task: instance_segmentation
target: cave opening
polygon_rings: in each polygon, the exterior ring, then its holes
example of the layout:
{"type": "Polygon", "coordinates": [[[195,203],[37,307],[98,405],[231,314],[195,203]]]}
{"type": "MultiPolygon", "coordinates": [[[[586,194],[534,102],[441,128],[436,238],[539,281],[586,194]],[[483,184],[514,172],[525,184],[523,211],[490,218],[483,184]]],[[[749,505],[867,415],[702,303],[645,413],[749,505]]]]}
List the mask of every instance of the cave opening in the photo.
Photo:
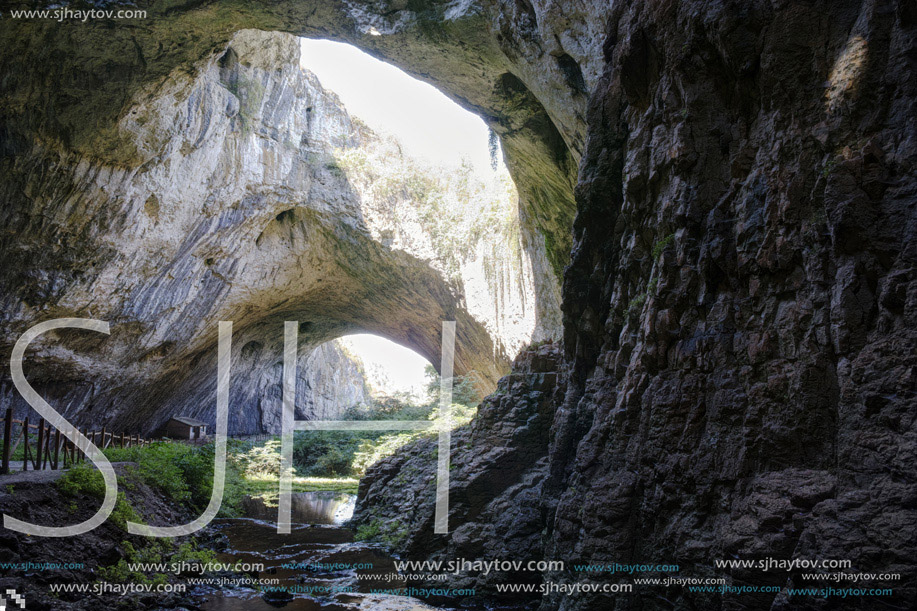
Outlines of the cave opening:
{"type": "MultiPolygon", "coordinates": [[[[304,383],[298,385],[305,393],[302,403],[297,396],[296,419],[359,422],[376,421],[431,421],[431,430],[296,430],[294,437],[293,463],[298,483],[308,485],[315,477],[335,480],[343,486],[359,480],[372,465],[396,452],[400,448],[419,439],[435,437],[442,418],[441,377],[431,362],[411,349],[379,336],[368,334],[351,334],[324,343],[313,350],[306,361],[312,365],[303,371],[304,383]]],[[[476,413],[483,391],[471,376],[460,375],[451,377],[450,429],[454,429],[469,423],[476,413]]]]}
{"type": "MultiPolygon", "coordinates": [[[[244,368],[266,371],[256,385],[265,388],[269,399],[276,399],[278,368],[276,327],[280,320],[299,320],[299,342],[312,353],[302,367],[332,378],[342,391],[338,399],[324,402],[340,411],[362,382],[358,370],[344,365],[346,354],[360,348],[392,355],[383,365],[395,379],[405,372],[391,370],[392,363],[408,363],[401,346],[407,346],[435,367],[439,366],[439,326],[444,319],[458,322],[455,370],[479,398],[487,394],[519,350],[555,331],[540,318],[531,249],[526,247],[520,217],[519,196],[503,159],[498,138],[478,116],[462,108],[437,89],[345,43],[247,31],[239,33],[219,61],[219,81],[238,102],[240,111],[231,123],[241,140],[258,142],[276,156],[276,145],[294,141],[299,163],[309,168],[309,174],[296,180],[309,184],[307,203],[292,200],[261,229],[256,241],[257,256],[284,254],[272,268],[293,281],[279,285],[283,306],[256,313],[260,318],[239,326],[244,368]],[[269,101],[289,94],[272,90],[270,70],[288,72],[283,83],[297,86],[293,101],[274,109],[269,101]],[[330,341],[360,331],[392,340],[369,348],[369,339],[330,341]],[[280,110],[291,116],[283,121],[298,123],[292,138],[279,134],[276,118],[280,110]]],[[[236,408],[244,425],[235,432],[278,433],[279,414],[264,394],[242,389],[236,408]]],[[[398,393],[419,403],[425,400],[424,382],[415,380],[413,390],[398,393]]],[[[314,380],[297,395],[309,403],[322,384],[314,380]]],[[[327,418],[335,416],[334,409],[311,410],[327,418]]],[[[263,155],[257,161],[265,166],[273,158],[263,155]]]]}
{"type": "MultiPolygon", "coordinates": [[[[285,324],[293,320],[299,336],[296,385],[303,419],[358,419],[428,421],[434,431],[382,431],[358,435],[345,431],[296,431],[293,446],[296,503],[318,513],[293,513],[297,522],[338,522],[354,504],[328,494],[354,495],[365,470],[408,447],[422,465],[403,469],[403,481],[416,480],[426,503],[432,487],[426,469],[440,470],[442,431],[436,387],[443,322],[455,320],[456,332],[450,425],[468,430],[481,398],[492,391],[523,348],[558,337],[560,323],[558,268],[568,250],[573,166],[560,134],[522,81],[490,66],[470,80],[488,84],[474,96],[441,83],[404,85],[408,99],[389,99],[395,68],[379,63],[360,72],[332,61],[322,75],[328,47],[275,31],[242,29],[210,50],[189,70],[160,67],[169,76],[138,93],[130,89],[113,139],[130,139],[126,146],[93,144],[87,157],[56,166],[55,179],[69,189],[34,191],[10,186],[16,193],[36,193],[29,209],[63,212],[46,226],[26,214],[11,217],[11,230],[42,227],[30,248],[42,257],[19,255],[8,273],[11,307],[7,340],[33,323],[37,310],[112,321],[110,337],[90,339],[68,331],[38,339],[27,354],[27,378],[73,423],[114,439],[114,432],[158,439],[168,421],[180,419],[213,432],[218,380],[218,322],[232,321],[228,467],[222,517],[277,520],[278,474],[283,473],[279,442],[285,324]],[[390,339],[426,362],[422,383],[348,400],[345,391],[366,384],[343,347],[363,333],[390,339]],[[61,226],[93,219],[84,233],[44,250],[61,226]],[[53,292],[26,280],[47,264],[61,271],[53,292]],[[345,91],[355,83],[371,86],[361,107],[345,91]],[[322,414],[314,409],[318,395],[336,397],[322,414]],[[452,104],[453,115],[435,117],[430,108],[452,104]],[[387,107],[398,119],[388,126],[376,116],[387,107]],[[502,157],[516,151],[512,177],[502,157]],[[528,192],[516,191],[518,175],[527,177],[528,192]],[[513,117],[488,107],[511,104],[513,117]],[[439,90],[476,111],[464,111],[439,90]]],[[[221,441],[195,439],[104,449],[113,462],[136,462],[145,485],[171,487],[189,514],[208,506],[208,494],[218,495],[216,458],[221,441]]],[[[396,544],[409,534],[405,521],[379,519],[353,528],[358,539],[396,544]]],[[[231,549],[238,554],[258,549],[270,540],[269,554],[284,550],[261,526],[257,537],[231,549]]],[[[29,408],[4,380],[0,403],[21,413],[29,408]]],[[[390,345],[383,359],[401,375],[408,368],[390,345]]],[[[85,153],[81,130],[62,144],[85,153]]],[[[376,560],[375,547],[358,545],[348,549],[376,560]]],[[[22,211],[28,196],[17,199],[9,209],[22,211]]],[[[230,540],[251,524],[236,522],[230,540]]],[[[433,523],[416,531],[435,532],[433,523]]]]}
{"type": "MultiPolygon", "coordinates": [[[[465,110],[435,88],[351,46],[336,42],[301,38],[299,65],[318,93],[304,103],[307,127],[300,141],[309,147],[308,161],[321,167],[319,181],[344,183],[356,194],[359,218],[368,228],[379,250],[407,254],[433,268],[475,322],[490,336],[491,345],[472,362],[459,363],[452,384],[451,428],[470,423],[480,399],[493,389],[494,372],[538,334],[531,264],[524,249],[519,218],[519,198],[503,159],[499,141],[479,117],[465,110]],[[489,359],[487,370],[478,365],[489,359]]],[[[297,311],[299,339],[309,350],[297,366],[296,419],[332,421],[400,420],[440,422],[439,344],[420,344],[428,350],[417,350],[418,338],[427,334],[424,329],[408,329],[404,335],[392,335],[390,321],[368,321],[355,316],[346,325],[326,294],[320,307],[297,311]]],[[[293,464],[297,489],[314,485],[352,487],[370,466],[410,443],[437,434],[432,431],[392,431],[298,430],[294,437],[293,464]]],[[[241,105],[259,92],[244,71],[245,50],[230,49],[219,64],[241,105]]],[[[276,215],[277,235],[264,231],[259,238],[264,249],[273,241],[294,236],[312,219],[295,206],[276,215]]],[[[261,432],[280,433],[280,410],[259,399],[261,432]]],[[[257,363],[262,355],[250,346],[265,347],[271,340],[247,337],[240,356],[257,363]]],[[[277,399],[277,361],[271,369],[274,405],[277,399]]],[[[320,502],[340,518],[338,504],[320,502]]],[[[257,121],[248,125],[257,134],[257,121]]]]}

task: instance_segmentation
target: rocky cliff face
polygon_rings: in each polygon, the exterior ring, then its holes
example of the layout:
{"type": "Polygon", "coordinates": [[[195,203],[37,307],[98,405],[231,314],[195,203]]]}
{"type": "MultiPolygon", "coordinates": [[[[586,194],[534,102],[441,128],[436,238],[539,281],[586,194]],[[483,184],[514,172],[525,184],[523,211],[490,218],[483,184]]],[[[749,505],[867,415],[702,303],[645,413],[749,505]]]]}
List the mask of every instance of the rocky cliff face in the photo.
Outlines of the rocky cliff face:
{"type": "MultiPolygon", "coordinates": [[[[435,435],[415,443],[394,456],[371,467],[361,482],[353,524],[379,532],[381,539],[410,557],[422,557],[447,563],[457,558],[476,559],[539,559],[543,552],[543,487],[548,475],[548,452],[551,425],[556,407],[564,395],[561,354],[557,344],[545,344],[522,352],[513,363],[513,373],[499,380],[496,391],[482,402],[472,423],[453,431],[450,473],[450,536],[433,535],[437,447],[435,435]]],[[[498,571],[485,575],[472,570],[451,576],[451,587],[492,593],[495,583],[541,582],[541,576],[537,571],[521,574],[498,571]]],[[[518,602],[518,593],[506,599],[518,602]]],[[[435,580],[423,585],[436,588],[435,580]]]]}
{"type": "MultiPolygon", "coordinates": [[[[779,572],[713,571],[711,558],[810,558],[851,559],[855,570],[901,572],[893,604],[903,609],[915,596],[915,405],[917,401],[915,230],[915,41],[917,12],[908,1],[770,2],[673,1],[621,3],[496,0],[422,3],[381,1],[253,3],[221,13],[209,2],[166,12],[163,2],[150,5],[161,20],[124,32],[82,30],[97,55],[81,58],[77,41],[42,23],[45,45],[34,51],[35,27],[6,30],[4,59],[6,155],[19,154],[35,140],[135,166],[142,148],[120,131],[135,93],[156,87],[176,68],[202,61],[242,26],[344,38],[411,69],[481,114],[499,132],[517,185],[528,244],[544,243],[551,270],[564,266],[562,400],[527,402],[528,387],[520,382],[506,405],[492,397],[481,411],[509,418],[516,406],[538,425],[553,410],[544,462],[496,481],[499,464],[462,458],[454,478],[469,495],[455,511],[452,535],[423,548],[411,532],[395,538],[417,558],[473,545],[490,552],[507,544],[539,557],[597,563],[678,563],[685,577],[725,577],[730,585],[800,586],[799,576],[779,572]],[[87,65],[84,77],[50,61],[22,65],[20,55],[47,60],[71,52],[87,65]],[[576,164],[576,223],[568,234],[576,164]],[[489,485],[474,489],[476,473],[489,485]]],[[[678,588],[645,589],[620,597],[547,595],[543,609],[802,608],[820,605],[781,594],[700,595],[678,588]]],[[[374,468],[361,492],[361,516],[390,515],[373,482],[394,481],[400,468],[427,463],[420,445],[374,468]]],[[[491,436],[462,433],[480,457],[531,451],[535,460],[544,439],[505,432],[491,436]]],[[[36,272],[19,282],[54,287],[54,277],[36,272]]],[[[18,170],[19,174],[54,176],[51,164],[18,170]]],[[[421,506],[429,501],[416,482],[402,481],[421,506]]],[[[417,506],[410,523],[424,524],[430,508],[417,506]]],[[[544,575],[553,582],[575,581],[572,572],[544,575]]],[[[870,598],[843,601],[853,607],[874,608],[870,598]]],[[[91,229],[76,223],[63,244],[91,229]]]]}
{"type": "MultiPolygon", "coordinates": [[[[727,578],[727,583],[785,587],[803,584],[797,573],[714,570],[715,558],[843,558],[862,571],[899,571],[914,584],[914,507],[915,297],[914,205],[917,198],[914,149],[916,13],[907,3],[762,4],[672,3],[617,5],[608,15],[604,72],[592,95],[587,143],[579,178],[573,256],[564,281],[566,395],[556,404],[545,478],[537,482],[516,474],[514,490],[540,491],[540,502],[505,503],[505,484],[477,500],[478,515],[458,506],[454,514],[460,525],[440,549],[453,551],[469,542],[488,552],[527,531],[529,556],[602,563],[676,563],[684,576],[727,578]]],[[[542,602],[543,609],[647,608],[806,608],[820,605],[779,594],[707,596],[670,588],[620,596],[550,594],[542,602]]],[[[359,518],[374,511],[373,487],[402,459],[395,458],[371,472],[359,518]]],[[[482,471],[481,466],[458,462],[458,483],[482,471]]],[[[558,583],[581,581],[582,575],[558,571],[544,577],[558,583]]],[[[913,587],[902,583],[893,605],[913,598],[913,587]]],[[[850,607],[871,608],[875,600],[845,601],[850,607]]],[[[469,452],[484,457],[492,446],[483,443],[469,452]]],[[[407,540],[404,550],[430,555],[407,540]]],[[[501,578],[517,581],[532,577],[520,574],[501,578]]],[[[524,406],[525,389],[513,399],[524,406]]]]}
{"type": "MultiPolygon", "coordinates": [[[[283,320],[300,320],[299,398],[303,415],[324,416],[362,396],[361,375],[343,382],[354,369],[333,347],[310,354],[313,347],[348,332],[371,331],[405,343],[438,364],[441,320],[458,320],[456,371],[474,375],[487,389],[507,367],[509,358],[532,338],[551,334],[559,322],[558,304],[535,299],[530,252],[523,249],[518,222],[459,235],[442,210],[430,210],[429,202],[450,200],[453,208],[472,218],[477,194],[459,202],[453,186],[436,180],[404,158],[395,143],[383,140],[353,121],[334,95],[324,90],[312,75],[299,69],[299,41],[290,35],[243,31],[192,76],[175,74],[151,96],[134,102],[121,124],[149,159],[138,168],[114,168],[75,154],[58,155],[39,143],[6,160],[3,219],[8,229],[0,244],[7,264],[2,273],[3,340],[9,347],[19,334],[40,320],[72,316],[111,321],[112,337],[67,331],[38,341],[28,360],[28,377],[68,418],[118,428],[151,430],[171,415],[179,413],[213,421],[216,320],[235,322],[230,429],[241,434],[278,428],[283,320]],[[402,183],[426,185],[422,194],[389,182],[385,194],[373,190],[371,176],[395,167],[402,183]],[[452,251],[443,252],[444,239],[451,238],[452,251]]],[[[2,405],[24,406],[8,383],[2,405]]],[[[513,200],[502,198],[503,216],[516,219],[513,200]]],[[[545,261],[544,250],[535,250],[534,261],[545,261]]],[[[474,182],[466,176],[462,187],[469,193],[474,182]]]]}
{"type": "MultiPolygon", "coordinates": [[[[550,488],[559,500],[545,551],[552,556],[675,561],[700,576],[712,574],[711,559],[729,557],[844,558],[863,571],[901,570],[914,583],[917,540],[899,530],[917,521],[914,502],[915,310],[915,109],[915,14],[912,3],[845,2],[820,5],[754,3],[746,7],[699,3],[618,6],[610,13],[605,72],[589,107],[590,137],[580,176],[574,255],[564,280],[565,348],[571,368],[569,391],[554,423],[550,488]]],[[[799,582],[799,576],[734,571],[729,580],[783,586],[799,582]]],[[[798,609],[798,602],[782,594],[757,597],[753,605],[798,609]]],[[[743,599],[735,595],[693,604],[737,606],[743,599]]],[[[554,597],[546,604],[588,609],[589,600],[564,604],[554,597]]],[[[915,590],[905,585],[894,600],[910,600],[915,590]]]]}
{"type": "MultiPolygon", "coordinates": [[[[320,345],[299,361],[296,380],[298,400],[295,407],[296,420],[335,420],[350,408],[367,403],[372,397],[361,363],[355,359],[334,340],[320,345]]],[[[278,407],[282,401],[282,363],[278,365],[275,357],[268,359],[273,362],[272,374],[261,379],[263,386],[259,386],[251,395],[250,402],[239,411],[238,417],[251,422],[247,430],[276,434],[281,434],[281,411],[278,407]]]]}

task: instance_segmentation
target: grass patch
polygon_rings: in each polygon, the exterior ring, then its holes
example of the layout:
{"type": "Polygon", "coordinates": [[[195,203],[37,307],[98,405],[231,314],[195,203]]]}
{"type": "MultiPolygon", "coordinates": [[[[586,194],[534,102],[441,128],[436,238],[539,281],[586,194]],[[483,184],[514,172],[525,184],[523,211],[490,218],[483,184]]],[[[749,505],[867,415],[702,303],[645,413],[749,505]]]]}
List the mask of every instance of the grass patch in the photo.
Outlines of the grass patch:
{"type": "Polygon", "coordinates": [[[654,260],[658,260],[661,255],[664,251],[674,240],[674,232],[657,241],[654,245],[652,251],[652,256],[654,260]]]}
{"type": "MultiPolygon", "coordinates": [[[[88,463],[80,463],[68,470],[56,481],[55,485],[62,494],[69,497],[76,497],[84,495],[93,496],[102,499],[105,495],[105,483],[102,474],[88,463]]],[[[141,522],[142,518],[128,502],[123,492],[118,492],[115,506],[109,518],[114,523],[121,529],[127,531],[127,521],[141,522]]],[[[75,501],[70,503],[71,514],[75,508],[75,501]]]]}

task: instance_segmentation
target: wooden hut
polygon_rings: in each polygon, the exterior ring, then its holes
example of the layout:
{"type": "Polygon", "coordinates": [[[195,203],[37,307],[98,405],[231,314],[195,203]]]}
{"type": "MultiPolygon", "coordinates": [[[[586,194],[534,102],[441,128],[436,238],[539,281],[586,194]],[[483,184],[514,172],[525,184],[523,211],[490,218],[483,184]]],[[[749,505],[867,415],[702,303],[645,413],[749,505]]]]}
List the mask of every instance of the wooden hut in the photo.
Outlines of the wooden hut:
{"type": "Polygon", "coordinates": [[[207,437],[207,424],[199,420],[182,416],[177,416],[170,419],[163,427],[163,436],[171,438],[192,440],[203,439],[207,437]]]}

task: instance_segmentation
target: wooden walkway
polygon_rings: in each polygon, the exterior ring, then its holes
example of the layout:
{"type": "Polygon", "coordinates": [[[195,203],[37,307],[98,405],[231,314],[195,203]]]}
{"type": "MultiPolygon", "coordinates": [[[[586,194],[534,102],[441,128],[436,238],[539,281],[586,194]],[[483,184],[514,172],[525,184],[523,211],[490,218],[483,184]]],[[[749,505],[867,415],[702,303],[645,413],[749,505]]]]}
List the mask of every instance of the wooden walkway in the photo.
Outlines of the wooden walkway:
{"type": "MultiPolygon", "coordinates": [[[[56,470],[86,460],[85,454],[59,430],[55,429],[43,419],[39,419],[37,423],[30,423],[28,417],[22,420],[12,419],[12,408],[8,408],[4,417],[3,432],[2,461],[0,461],[0,474],[9,474],[14,467],[19,467],[21,471],[27,471],[30,465],[35,471],[56,470]],[[12,461],[11,457],[21,442],[23,446],[22,461],[12,461]]],[[[92,431],[73,428],[80,432],[99,448],[103,449],[114,446],[122,448],[150,444],[151,440],[142,438],[138,435],[115,434],[103,428],[99,431],[92,431]]]]}

